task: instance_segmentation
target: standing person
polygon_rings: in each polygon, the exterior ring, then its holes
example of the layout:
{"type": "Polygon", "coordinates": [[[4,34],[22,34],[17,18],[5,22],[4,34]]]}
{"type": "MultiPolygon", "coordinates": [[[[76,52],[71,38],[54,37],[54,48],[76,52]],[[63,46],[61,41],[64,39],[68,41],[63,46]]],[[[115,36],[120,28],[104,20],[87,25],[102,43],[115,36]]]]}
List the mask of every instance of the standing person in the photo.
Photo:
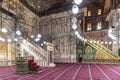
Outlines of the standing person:
{"type": "Polygon", "coordinates": [[[83,60],[82,55],[80,55],[79,60],[80,58],[80,63],[82,63],[82,58],[83,60]]]}

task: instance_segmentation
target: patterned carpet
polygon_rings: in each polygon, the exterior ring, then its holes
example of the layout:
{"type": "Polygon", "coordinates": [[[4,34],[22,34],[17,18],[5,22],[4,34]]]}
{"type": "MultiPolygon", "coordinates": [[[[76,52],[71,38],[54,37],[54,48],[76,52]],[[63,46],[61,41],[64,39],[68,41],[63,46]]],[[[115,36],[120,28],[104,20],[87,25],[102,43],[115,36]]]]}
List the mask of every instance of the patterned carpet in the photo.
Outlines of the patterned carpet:
{"type": "Polygon", "coordinates": [[[120,80],[120,65],[116,64],[107,64],[109,65],[105,64],[81,64],[65,63],[58,63],[57,62],[56,67],[49,68],[51,67],[49,67],[43,68],[44,71],[42,73],[38,74],[15,74],[15,68],[16,70],[15,66],[7,67],[9,66],[4,67],[0,66],[0,80],[120,80]]]}

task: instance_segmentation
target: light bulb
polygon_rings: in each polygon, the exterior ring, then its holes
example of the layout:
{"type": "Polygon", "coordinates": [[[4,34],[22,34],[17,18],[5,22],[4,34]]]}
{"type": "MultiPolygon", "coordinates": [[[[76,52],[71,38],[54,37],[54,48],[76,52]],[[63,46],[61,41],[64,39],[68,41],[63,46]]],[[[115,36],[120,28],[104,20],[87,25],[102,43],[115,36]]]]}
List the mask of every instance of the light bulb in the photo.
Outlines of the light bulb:
{"type": "Polygon", "coordinates": [[[4,43],[5,39],[1,37],[0,37],[0,41],[3,41],[4,43]]]}
{"type": "Polygon", "coordinates": [[[44,44],[46,44],[45,40],[43,43],[44,44]]]}
{"type": "Polygon", "coordinates": [[[0,30],[4,33],[7,33],[7,29],[6,28],[2,28],[2,30],[0,30]]]}
{"type": "Polygon", "coordinates": [[[41,38],[41,34],[38,34],[38,38],[41,38]]]}
{"type": "Polygon", "coordinates": [[[77,28],[77,24],[73,23],[75,24],[72,24],[72,27],[75,31],[77,28]]]}
{"type": "Polygon", "coordinates": [[[101,28],[101,26],[99,24],[97,27],[97,30],[100,30],[101,28]]]}
{"type": "Polygon", "coordinates": [[[29,36],[32,38],[34,38],[34,35],[29,36]]]}
{"type": "Polygon", "coordinates": [[[96,41],[93,42],[96,43],[96,41]]]}
{"type": "Polygon", "coordinates": [[[112,42],[109,42],[109,44],[112,44],[112,42]]]}
{"type": "Polygon", "coordinates": [[[78,33],[77,38],[80,38],[80,35],[78,33]]]}
{"type": "Polygon", "coordinates": [[[43,46],[43,44],[40,45],[43,46]]]}
{"type": "Polygon", "coordinates": [[[82,40],[84,41],[85,40],[82,36],[82,40]]]}
{"type": "Polygon", "coordinates": [[[41,39],[37,38],[35,40],[36,42],[40,40],[41,39]]]}
{"type": "Polygon", "coordinates": [[[77,18],[75,17],[72,18],[72,23],[75,24],[73,23],[77,23],[77,18]]]}
{"type": "Polygon", "coordinates": [[[103,44],[105,43],[101,41],[100,43],[103,44]]]}
{"type": "Polygon", "coordinates": [[[82,0],[74,0],[75,4],[79,5],[80,4],[82,3],[82,0]]]}
{"type": "Polygon", "coordinates": [[[108,44],[108,42],[105,42],[105,44],[108,44]]]}
{"type": "Polygon", "coordinates": [[[77,37],[80,39],[82,39],[82,36],[77,37]]]}
{"type": "Polygon", "coordinates": [[[9,42],[13,41],[11,39],[7,39],[8,43],[9,42]]]}
{"type": "Polygon", "coordinates": [[[78,7],[75,3],[72,8],[72,10],[73,14],[77,14],[79,12],[79,8],[78,7]]]}
{"type": "Polygon", "coordinates": [[[14,39],[17,43],[18,39],[17,38],[14,39]]]}
{"type": "Polygon", "coordinates": [[[16,32],[17,35],[21,35],[21,33],[18,29],[16,32]]]}
{"type": "Polygon", "coordinates": [[[77,31],[75,31],[75,35],[78,35],[80,33],[77,31]]]}

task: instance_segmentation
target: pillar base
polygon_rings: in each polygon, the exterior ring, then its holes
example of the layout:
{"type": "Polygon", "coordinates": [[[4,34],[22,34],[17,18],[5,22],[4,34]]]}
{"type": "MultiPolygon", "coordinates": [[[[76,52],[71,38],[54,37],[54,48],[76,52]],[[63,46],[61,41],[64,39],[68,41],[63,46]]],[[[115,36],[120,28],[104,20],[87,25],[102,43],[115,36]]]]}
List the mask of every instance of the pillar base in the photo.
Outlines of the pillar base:
{"type": "Polygon", "coordinates": [[[49,66],[51,67],[55,67],[57,65],[53,63],[50,63],[49,66]]]}

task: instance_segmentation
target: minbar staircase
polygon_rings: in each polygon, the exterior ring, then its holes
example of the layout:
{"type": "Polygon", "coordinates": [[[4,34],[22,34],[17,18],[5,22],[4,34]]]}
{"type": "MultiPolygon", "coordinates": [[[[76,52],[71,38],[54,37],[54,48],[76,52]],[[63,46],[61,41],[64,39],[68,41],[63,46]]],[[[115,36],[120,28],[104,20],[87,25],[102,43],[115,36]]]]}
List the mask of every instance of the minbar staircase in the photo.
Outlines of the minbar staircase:
{"type": "MultiPolygon", "coordinates": [[[[26,40],[25,45],[23,42],[22,45],[22,51],[24,55],[24,51],[27,52],[28,55],[34,56],[34,63],[35,61],[38,65],[46,67],[44,66],[48,66],[48,55],[47,51],[46,51],[39,46],[33,42],[29,40],[26,40]]],[[[25,40],[25,39],[24,38],[24,40],[25,40]]]]}
{"type": "Polygon", "coordinates": [[[87,40],[83,42],[88,44],[97,50],[100,54],[102,57],[102,59],[85,59],[83,60],[84,64],[86,62],[89,63],[87,62],[92,63],[120,63],[120,59],[118,55],[115,54],[117,53],[115,53],[106,47],[96,42],[94,44],[94,40],[85,35],[84,36],[87,40]]]}
{"type": "MultiPolygon", "coordinates": [[[[28,55],[33,56],[34,56],[34,60],[38,65],[46,67],[44,66],[48,66],[48,55],[47,51],[46,51],[36,44],[30,40],[28,38],[27,40],[20,36],[17,38],[19,38],[19,42],[15,42],[18,43],[19,43],[20,47],[21,45],[20,50],[20,55],[22,53],[23,55],[26,51],[28,55]],[[24,40],[27,42],[23,43],[23,41],[24,40]]],[[[15,33],[8,27],[6,27],[8,30],[10,34],[9,34],[14,40],[15,36],[15,33]]],[[[23,56],[21,57],[25,57],[27,56],[23,56]]]]}
{"type": "Polygon", "coordinates": [[[40,65],[38,65],[35,61],[34,63],[34,59],[29,59],[28,62],[29,73],[38,73],[42,72],[42,69],[40,65]]]}

